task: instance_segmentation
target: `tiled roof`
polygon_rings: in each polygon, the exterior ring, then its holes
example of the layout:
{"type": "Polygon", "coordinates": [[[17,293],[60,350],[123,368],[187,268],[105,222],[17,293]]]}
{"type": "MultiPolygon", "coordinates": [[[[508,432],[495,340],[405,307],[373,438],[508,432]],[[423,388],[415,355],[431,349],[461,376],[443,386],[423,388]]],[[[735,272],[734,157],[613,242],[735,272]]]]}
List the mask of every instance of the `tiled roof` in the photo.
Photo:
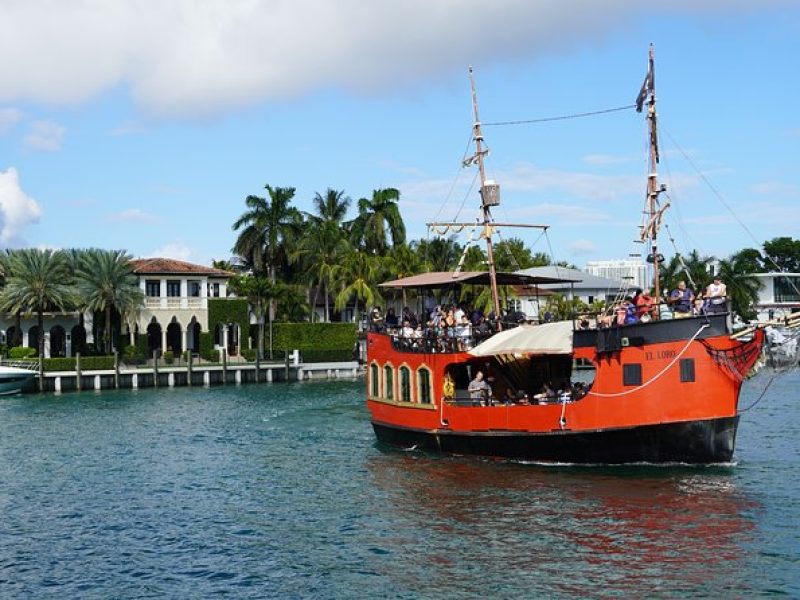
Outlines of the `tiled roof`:
{"type": "Polygon", "coordinates": [[[136,274],[182,275],[201,275],[221,277],[232,277],[234,273],[216,268],[190,263],[169,258],[146,258],[142,259],[136,259],[131,261],[136,274]]]}

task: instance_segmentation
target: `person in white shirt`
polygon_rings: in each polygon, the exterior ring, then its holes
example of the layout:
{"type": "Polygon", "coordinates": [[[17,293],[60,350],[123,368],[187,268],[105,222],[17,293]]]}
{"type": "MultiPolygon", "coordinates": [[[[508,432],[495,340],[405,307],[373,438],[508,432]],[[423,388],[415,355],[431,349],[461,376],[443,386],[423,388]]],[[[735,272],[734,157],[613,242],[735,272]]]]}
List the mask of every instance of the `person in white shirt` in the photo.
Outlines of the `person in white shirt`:
{"type": "Polygon", "coordinates": [[[720,275],[714,277],[713,281],[706,289],[706,305],[705,310],[707,314],[718,314],[727,312],[727,294],[726,285],[721,280],[720,275]]]}

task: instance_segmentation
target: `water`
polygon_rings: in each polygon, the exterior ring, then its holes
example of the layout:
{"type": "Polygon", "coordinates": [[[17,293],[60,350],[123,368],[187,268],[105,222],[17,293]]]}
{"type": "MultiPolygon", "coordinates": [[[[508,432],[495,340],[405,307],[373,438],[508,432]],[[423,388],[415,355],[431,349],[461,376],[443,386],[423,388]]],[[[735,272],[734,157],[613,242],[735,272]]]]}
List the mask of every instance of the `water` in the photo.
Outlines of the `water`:
{"type": "MultiPolygon", "coordinates": [[[[0,596],[4,598],[210,597],[471,597],[670,596],[705,595],[740,598],[772,593],[800,597],[800,440],[799,375],[795,373],[776,380],[763,400],[742,418],[735,467],[657,467],[577,468],[551,467],[385,450],[375,444],[358,382],[303,383],[205,389],[187,388],[0,398],[0,596]]],[[[754,400],[770,375],[762,374],[746,384],[743,406],[754,400]]]]}

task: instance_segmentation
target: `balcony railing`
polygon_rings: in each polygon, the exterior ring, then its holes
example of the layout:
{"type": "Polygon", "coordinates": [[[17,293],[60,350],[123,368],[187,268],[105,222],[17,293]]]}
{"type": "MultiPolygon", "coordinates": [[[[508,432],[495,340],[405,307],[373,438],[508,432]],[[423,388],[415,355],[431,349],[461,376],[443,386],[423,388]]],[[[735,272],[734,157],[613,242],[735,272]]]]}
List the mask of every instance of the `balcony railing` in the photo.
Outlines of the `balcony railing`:
{"type": "Polygon", "coordinates": [[[167,310],[174,309],[203,309],[207,308],[207,298],[197,297],[146,297],[144,305],[149,309],[163,309],[167,310]]]}

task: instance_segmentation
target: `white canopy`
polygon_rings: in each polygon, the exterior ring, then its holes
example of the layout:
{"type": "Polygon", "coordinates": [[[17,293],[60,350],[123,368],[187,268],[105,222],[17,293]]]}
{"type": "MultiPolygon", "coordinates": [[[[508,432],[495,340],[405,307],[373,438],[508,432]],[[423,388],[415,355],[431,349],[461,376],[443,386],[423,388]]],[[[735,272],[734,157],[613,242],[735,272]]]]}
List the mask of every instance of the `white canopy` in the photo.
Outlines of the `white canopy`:
{"type": "Polygon", "coordinates": [[[469,354],[476,356],[488,356],[508,354],[568,355],[572,353],[573,345],[573,325],[571,321],[563,321],[538,325],[524,325],[498,333],[469,351],[469,354]]]}

